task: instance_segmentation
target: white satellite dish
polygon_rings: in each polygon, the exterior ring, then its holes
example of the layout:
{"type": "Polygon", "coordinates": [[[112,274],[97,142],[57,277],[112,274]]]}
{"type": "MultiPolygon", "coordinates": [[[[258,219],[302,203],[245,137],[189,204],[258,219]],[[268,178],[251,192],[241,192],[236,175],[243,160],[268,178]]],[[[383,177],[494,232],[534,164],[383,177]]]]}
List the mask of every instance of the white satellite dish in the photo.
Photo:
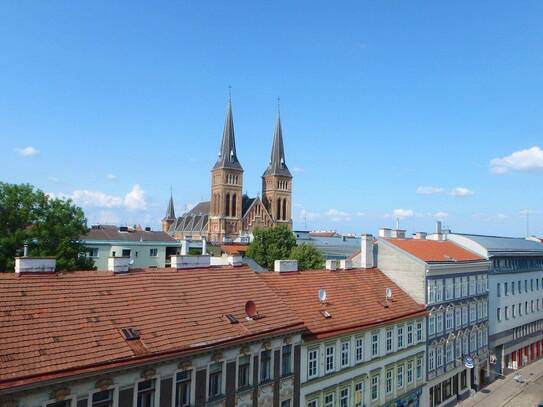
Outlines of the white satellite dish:
{"type": "Polygon", "coordinates": [[[320,302],[325,302],[327,298],[327,294],[325,289],[324,288],[320,288],[318,292],[318,297],[320,302]]]}
{"type": "Polygon", "coordinates": [[[130,265],[133,265],[134,264],[134,260],[132,258],[129,262],[130,265]]]}
{"type": "Polygon", "coordinates": [[[392,299],[392,289],[390,288],[386,288],[385,291],[385,296],[386,300],[388,300],[392,299]]]}

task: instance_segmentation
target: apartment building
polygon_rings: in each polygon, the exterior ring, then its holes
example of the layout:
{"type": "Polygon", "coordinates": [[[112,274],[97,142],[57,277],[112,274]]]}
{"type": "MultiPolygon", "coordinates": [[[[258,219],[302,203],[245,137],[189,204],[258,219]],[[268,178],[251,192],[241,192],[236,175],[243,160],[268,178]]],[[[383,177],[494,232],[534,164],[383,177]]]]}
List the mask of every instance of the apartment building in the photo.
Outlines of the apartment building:
{"type": "Polygon", "coordinates": [[[419,305],[371,263],[365,263],[367,268],[349,269],[349,261],[342,261],[342,269],[336,266],[335,260],[327,260],[327,270],[296,271],[261,273],[260,278],[272,287],[298,318],[303,320],[307,329],[303,336],[301,355],[300,404],[306,407],[419,406],[423,386],[425,382],[426,314],[424,305],[419,305]]]}
{"type": "Polygon", "coordinates": [[[477,390],[488,380],[489,363],[488,340],[488,271],[490,263],[483,257],[441,237],[437,240],[426,240],[426,233],[417,233],[414,238],[406,239],[404,231],[381,229],[378,241],[378,263],[381,270],[419,303],[427,305],[429,313],[427,324],[427,382],[423,398],[424,404],[430,406],[453,405],[468,396],[470,388],[477,390]]]}
{"type": "Polygon", "coordinates": [[[509,373],[543,356],[543,244],[537,241],[521,238],[452,233],[448,233],[447,238],[491,261],[489,276],[489,318],[490,332],[489,341],[492,365],[492,378],[509,373]]]}
{"type": "Polygon", "coordinates": [[[218,407],[241,406],[299,407],[301,334],[304,326],[285,304],[253,271],[245,267],[208,267],[186,269],[164,268],[139,270],[117,269],[123,272],[97,271],[54,273],[54,259],[22,258],[16,261],[16,273],[0,273],[0,295],[3,299],[0,315],[0,406],[5,407],[182,407],[195,406],[218,407]]]}

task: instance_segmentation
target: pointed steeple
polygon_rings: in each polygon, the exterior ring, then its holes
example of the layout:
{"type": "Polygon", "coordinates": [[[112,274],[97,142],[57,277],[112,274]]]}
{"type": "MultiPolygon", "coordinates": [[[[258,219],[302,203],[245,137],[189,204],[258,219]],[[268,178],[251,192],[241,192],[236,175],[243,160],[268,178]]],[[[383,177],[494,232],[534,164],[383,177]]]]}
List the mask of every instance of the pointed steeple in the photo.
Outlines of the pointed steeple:
{"type": "Polygon", "coordinates": [[[164,219],[165,220],[175,220],[176,218],[174,209],[173,194],[171,193],[168,205],[164,219]]]}
{"type": "Polygon", "coordinates": [[[282,176],[293,177],[292,176],[286,164],[285,157],[281,123],[279,107],[276,118],[276,120],[273,141],[271,155],[269,164],[263,176],[272,175],[277,175],[282,176]]]}
{"type": "Polygon", "coordinates": [[[236,151],[233,120],[231,98],[229,98],[221,145],[219,152],[218,157],[213,169],[225,168],[243,170],[238,160],[236,151]]]}

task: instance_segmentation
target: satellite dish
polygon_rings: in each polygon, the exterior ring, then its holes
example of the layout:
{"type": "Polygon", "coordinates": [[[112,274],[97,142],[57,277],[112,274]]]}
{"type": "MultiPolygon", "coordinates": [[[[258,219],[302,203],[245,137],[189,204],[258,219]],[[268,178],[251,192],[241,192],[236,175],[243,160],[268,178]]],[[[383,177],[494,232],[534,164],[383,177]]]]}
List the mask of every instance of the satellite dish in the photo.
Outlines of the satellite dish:
{"type": "Polygon", "coordinates": [[[247,301],[247,302],[245,305],[245,312],[248,317],[251,318],[255,317],[257,315],[256,304],[252,301],[247,301]]]}
{"type": "Polygon", "coordinates": [[[327,298],[327,294],[325,289],[324,288],[320,288],[318,292],[318,297],[320,302],[325,302],[327,298]]]}
{"type": "Polygon", "coordinates": [[[385,296],[387,300],[392,299],[392,289],[390,288],[386,288],[385,291],[385,296]]]}
{"type": "Polygon", "coordinates": [[[473,358],[469,357],[471,356],[466,356],[464,359],[464,364],[466,368],[472,369],[474,367],[474,363],[473,358]]]}
{"type": "Polygon", "coordinates": [[[129,262],[130,265],[133,265],[134,264],[134,260],[132,258],[129,262]]]}

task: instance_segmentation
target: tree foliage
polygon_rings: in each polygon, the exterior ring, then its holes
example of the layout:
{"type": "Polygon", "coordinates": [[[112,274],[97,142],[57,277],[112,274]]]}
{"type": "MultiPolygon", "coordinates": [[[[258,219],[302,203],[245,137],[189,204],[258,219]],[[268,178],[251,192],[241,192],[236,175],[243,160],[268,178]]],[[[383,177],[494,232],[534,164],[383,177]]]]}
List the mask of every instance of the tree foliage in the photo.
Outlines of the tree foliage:
{"type": "Polygon", "coordinates": [[[25,242],[29,245],[29,256],[52,256],[56,258],[57,270],[70,270],[93,269],[93,261],[85,256],[86,250],[79,241],[80,236],[88,231],[84,214],[82,209],[72,204],[70,200],[65,201],[60,199],[51,198],[41,191],[27,184],[18,185],[0,182],[0,271],[14,271],[14,257],[22,254],[25,242]]]}
{"type": "Polygon", "coordinates": [[[286,259],[290,259],[297,260],[299,270],[322,268],[324,261],[322,254],[313,245],[304,244],[297,246],[295,237],[291,230],[286,226],[280,224],[269,229],[260,229],[255,231],[254,238],[247,251],[246,255],[254,260],[261,266],[273,271],[275,260],[286,259]]]}
{"type": "Polygon", "coordinates": [[[273,269],[275,260],[282,259],[289,259],[292,248],[296,246],[296,241],[294,235],[286,225],[278,225],[268,229],[257,229],[254,233],[254,238],[249,247],[246,253],[247,256],[255,260],[261,266],[269,269],[273,269]]]}
{"type": "Polygon", "coordinates": [[[293,247],[290,254],[290,259],[297,260],[298,262],[298,269],[301,270],[318,269],[323,267],[324,263],[324,258],[319,250],[314,246],[310,244],[304,243],[303,244],[293,247]]]}

